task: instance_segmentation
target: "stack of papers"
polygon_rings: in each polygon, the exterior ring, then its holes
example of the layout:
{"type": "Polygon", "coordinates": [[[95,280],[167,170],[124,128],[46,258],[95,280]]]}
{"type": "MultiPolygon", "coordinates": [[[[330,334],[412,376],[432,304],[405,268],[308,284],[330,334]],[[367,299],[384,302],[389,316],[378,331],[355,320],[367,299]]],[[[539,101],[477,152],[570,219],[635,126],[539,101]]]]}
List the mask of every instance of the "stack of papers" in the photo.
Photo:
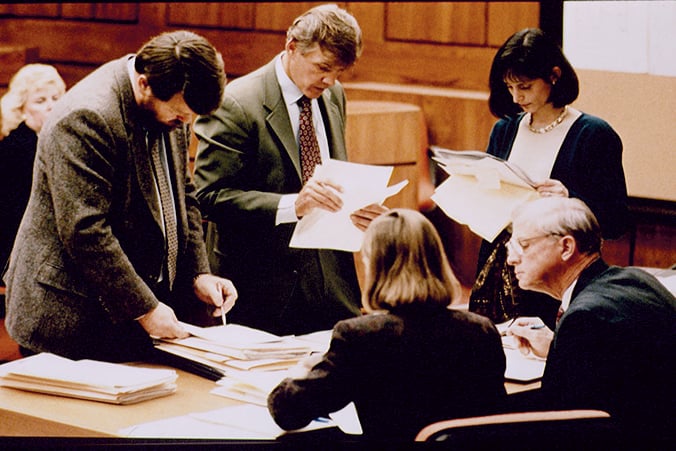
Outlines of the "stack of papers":
{"type": "Polygon", "coordinates": [[[537,198],[536,183],[532,180],[518,167],[506,161],[481,151],[456,151],[432,146],[433,158],[451,177],[438,186],[431,198],[442,210],[448,216],[459,223],[467,225],[472,231],[491,243],[503,229],[509,225],[513,209],[521,203],[537,198]]]}
{"type": "Polygon", "coordinates": [[[130,404],[171,394],[176,391],[177,373],[173,370],[144,368],[91,360],[82,360],[76,361],[48,353],[42,353],[0,365],[0,385],[23,390],[116,404],[130,404]]]}
{"type": "Polygon", "coordinates": [[[183,323],[184,327],[191,333],[190,337],[182,339],[162,339],[157,341],[156,348],[162,351],[207,365],[219,370],[224,375],[228,375],[232,371],[264,370],[269,371],[288,369],[310,354],[315,350],[311,341],[301,340],[293,336],[281,337],[264,331],[235,324],[203,328],[183,323]]]}

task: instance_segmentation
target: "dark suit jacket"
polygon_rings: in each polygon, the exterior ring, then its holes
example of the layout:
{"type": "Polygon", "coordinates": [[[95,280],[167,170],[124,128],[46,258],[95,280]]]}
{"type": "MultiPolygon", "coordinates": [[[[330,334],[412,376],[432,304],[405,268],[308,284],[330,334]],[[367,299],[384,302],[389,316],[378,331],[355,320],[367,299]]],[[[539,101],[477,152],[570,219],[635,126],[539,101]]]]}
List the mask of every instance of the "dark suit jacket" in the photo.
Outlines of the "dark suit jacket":
{"type": "Polygon", "coordinates": [[[500,337],[494,325],[486,318],[472,313],[440,307],[409,306],[387,314],[372,314],[339,322],[334,328],[330,348],[321,362],[316,365],[305,379],[286,379],[269,394],[268,405],[274,420],[284,429],[296,429],[304,426],[315,418],[339,410],[350,402],[354,402],[366,437],[412,440],[421,428],[434,421],[490,413],[500,406],[505,396],[504,380],[505,358],[500,337]]]}
{"type": "MultiPolygon", "coordinates": [[[[194,129],[200,140],[195,167],[195,181],[203,215],[210,221],[207,242],[213,271],[232,280],[239,292],[238,305],[228,314],[232,321],[281,334],[301,333],[330,328],[339,320],[359,314],[359,291],[352,253],[326,250],[290,249],[289,243],[295,224],[275,224],[277,207],[282,194],[298,193],[302,187],[298,147],[275,73],[273,60],[265,66],[228,84],[221,107],[212,115],[198,118],[194,129]]],[[[337,84],[325,91],[319,99],[332,158],[345,160],[345,99],[343,89],[337,84]]]]}
{"type": "MultiPolygon", "coordinates": [[[[139,109],[136,105],[127,69],[128,56],[106,64],[75,85],[55,106],[39,136],[32,192],[16,241],[7,275],[7,327],[12,337],[22,345],[35,351],[49,351],[73,358],[132,359],[151,346],[151,340],[135,319],[157,306],[159,288],[157,284],[165,254],[165,246],[158,203],[139,109]]],[[[187,180],[187,131],[182,128],[170,133],[169,157],[179,228],[179,252],[174,295],[189,309],[203,307],[191,294],[192,279],[197,273],[209,271],[197,201],[191,192],[195,189],[187,180]]],[[[178,309],[181,315],[181,306],[170,299],[162,298],[178,309]]]]}
{"type": "Polygon", "coordinates": [[[653,430],[675,431],[676,407],[676,299],[657,279],[642,270],[635,268],[608,267],[602,260],[598,260],[583,272],[577,281],[569,308],[561,318],[551,345],[542,384],[543,394],[549,405],[561,408],[593,408],[605,410],[622,422],[624,428],[646,433],[653,430]]]}

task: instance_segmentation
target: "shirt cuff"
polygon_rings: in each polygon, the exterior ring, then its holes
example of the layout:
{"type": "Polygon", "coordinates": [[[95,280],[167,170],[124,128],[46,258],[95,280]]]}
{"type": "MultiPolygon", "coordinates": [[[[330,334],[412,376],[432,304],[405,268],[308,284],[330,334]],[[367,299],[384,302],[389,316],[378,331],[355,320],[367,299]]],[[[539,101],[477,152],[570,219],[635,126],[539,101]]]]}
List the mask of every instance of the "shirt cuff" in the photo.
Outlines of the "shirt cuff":
{"type": "Polygon", "coordinates": [[[277,209],[276,219],[275,226],[283,223],[290,223],[297,222],[298,220],[295,209],[295,202],[297,198],[298,194],[287,194],[281,196],[277,209]]]}

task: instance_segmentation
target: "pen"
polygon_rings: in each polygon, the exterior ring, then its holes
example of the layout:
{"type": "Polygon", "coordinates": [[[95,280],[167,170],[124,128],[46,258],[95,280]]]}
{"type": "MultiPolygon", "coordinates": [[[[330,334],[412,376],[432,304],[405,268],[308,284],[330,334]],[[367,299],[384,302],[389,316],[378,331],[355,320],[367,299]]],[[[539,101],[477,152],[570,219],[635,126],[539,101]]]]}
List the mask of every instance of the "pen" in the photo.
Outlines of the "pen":
{"type": "Polygon", "coordinates": [[[545,324],[541,324],[537,325],[534,325],[530,326],[530,329],[533,330],[541,329],[546,327],[545,324]]]}
{"type": "Polygon", "coordinates": [[[507,329],[512,326],[515,321],[516,321],[517,317],[514,317],[509,323],[505,329],[500,332],[500,335],[503,336],[507,336],[507,329]]]}
{"type": "Polygon", "coordinates": [[[221,315],[222,323],[225,327],[226,323],[226,317],[225,310],[223,306],[221,306],[221,315]]]}

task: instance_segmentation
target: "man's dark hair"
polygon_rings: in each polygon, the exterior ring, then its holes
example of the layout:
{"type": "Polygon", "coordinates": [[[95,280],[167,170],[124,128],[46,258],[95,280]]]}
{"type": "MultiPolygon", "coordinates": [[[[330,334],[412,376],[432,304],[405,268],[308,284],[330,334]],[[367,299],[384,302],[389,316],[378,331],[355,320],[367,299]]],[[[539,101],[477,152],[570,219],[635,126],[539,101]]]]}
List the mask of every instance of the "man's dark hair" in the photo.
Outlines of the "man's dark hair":
{"type": "Polygon", "coordinates": [[[197,114],[208,114],[219,106],[223,92],[226,78],[221,54],[206,39],[192,32],[182,30],[159,34],[141,47],[135,58],[135,71],[146,76],[154,96],[163,101],[167,101],[178,93],[183,93],[184,100],[190,109],[197,114]]]}

